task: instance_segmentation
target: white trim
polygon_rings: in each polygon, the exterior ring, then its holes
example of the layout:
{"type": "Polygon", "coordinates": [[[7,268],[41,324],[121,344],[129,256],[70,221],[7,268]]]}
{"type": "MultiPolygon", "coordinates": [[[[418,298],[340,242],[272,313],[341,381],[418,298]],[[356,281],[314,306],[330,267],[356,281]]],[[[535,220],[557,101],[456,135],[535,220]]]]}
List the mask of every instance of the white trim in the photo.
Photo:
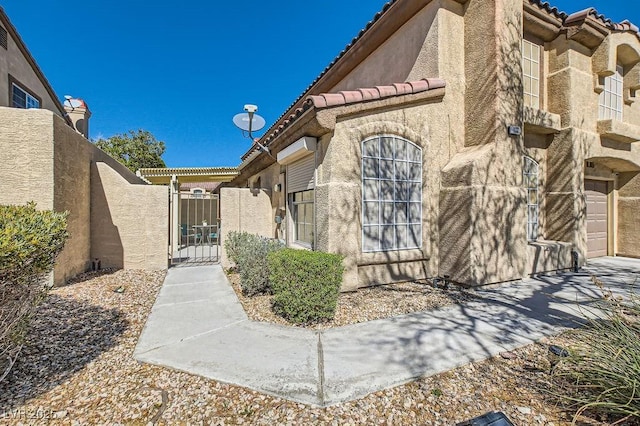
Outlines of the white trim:
{"type": "Polygon", "coordinates": [[[361,171],[362,207],[361,217],[362,229],[362,252],[382,252],[414,249],[422,247],[422,166],[423,156],[421,147],[406,139],[391,135],[380,135],[363,140],[361,144],[362,152],[361,171]],[[391,145],[384,146],[385,139],[392,139],[391,145]]]}
{"type": "Polygon", "coordinates": [[[539,207],[540,203],[539,178],[539,164],[532,158],[524,155],[524,160],[523,179],[526,192],[527,220],[527,238],[530,243],[537,240],[539,236],[539,217],[540,211],[539,207]],[[535,202],[532,202],[532,198],[535,198],[535,202]]]}
{"type": "Polygon", "coordinates": [[[598,119],[603,120],[612,119],[622,121],[623,117],[623,106],[624,102],[623,97],[623,90],[624,86],[623,75],[624,68],[620,65],[616,65],[616,72],[610,76],[604,78],[604,90],[600,93],[599,98],[598,119]]]}
{"type": "Polygon", "coordinates": [[[289,164],[311,153],[316,151],[317,139],[313,137],[305,136],[278,152],[277,157],[278,163],[285,165],[289,164]]]}

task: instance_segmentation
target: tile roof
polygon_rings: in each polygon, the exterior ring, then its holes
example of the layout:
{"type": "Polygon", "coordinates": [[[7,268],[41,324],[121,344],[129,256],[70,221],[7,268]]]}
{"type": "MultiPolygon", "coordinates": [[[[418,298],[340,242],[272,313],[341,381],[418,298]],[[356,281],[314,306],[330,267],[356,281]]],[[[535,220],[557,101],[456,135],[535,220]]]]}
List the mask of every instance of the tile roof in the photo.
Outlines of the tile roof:
{"type": "Polygon", "coordinates": [[[556,7],[551,5],[549,2],[541,0],[529,0],[531,4],[537,5],[539,7],[544,10],[548,13],[554,16],[563,20],[569,15],[561,11],[556,7]]]}
{"type": "Polygon", "coordinates": [[[325,68],[307,87],[301,94],[285,111],[275,122],[276,123],[286,116],[288,111],[290,111],[305,95],[309,93],[310,89],[339,61],[363,36],[385,13],[391,6],[399,0],[391,0],[385,4],[381,10],[375,14],[372,20],[367,23],[365,27],[360,30],[357,36],[354,37],[351,41],[325,68]]]}
{"type": "MultiPolygon", "coordinates": [[[[300,117],[303,113],[311,108],[320,109],[357,103],[373,101],[398,96],[418,93],[445,87],[446,83],[443,79],[435,78],[425,78],[419,80],[401,83],[396,83],[392,85],[376,86],[372,88],[361,88],[356,90],[342,91],[335,93],[324,93],[317,95],[309,95],[305,100],[302,107],[298,108],[291,114],[278,126],[268,134],[261,138],[264,144],[269,142],[300,117]]],[[[242,158],[247,158],[253,149],[250,149],[242,158]]]]}
{"type": "Polygon", "coordinates": [[[589,8],[570,14],[564,12],[553,6],[549,2],[542,0],[529,0],[530,4],[536,5],[550,14],[562,20],[564,25],[567,26],[581,22],[590,17],[591,17],[607,28],[614,31],[628,31],[636,33],[640,39],[640,31],[638,27],[629,21],[625,20],[619,23],[616,23],[602,14],[598,13],[595,8],[589,8]]]}
{"type": "Polygon", "coordinates": [[[628,31],[636,33],[640,38],[639,28],[627,20],[617,23],[613,22],[612,20],[597,12],[596,8],[589,8],[569,15],[564,21],[564,25],[569,25],[583,21],[589,17],[591,17],[602,24],[609,29],[615,31],[628,31]]]}
{"type": "Polygon", "coordinates": [[[221,185],[221,182],[190,182],[186,183],[180,183],[180,190],[189,190],[198,188],[207,191],[214,191],[217,187],[221,185]]]}
{"type": "MultiPolygon", "coordinates": [[[[332,61],[308,86],[274,123],[260,140],[266,144],[311,106],[308,99],[312,98],[313,107],[316,99],[319,106],[323,101],[317,97],[322,97],[328,104],[334,102],[341,102],[340,94],[314,95],[308,96],[311,90],[353,47],[390,8],[401,0],[389,0],[383,7],[332,61]],[[293,109],[306,95],[307,97],[300,107],[293,109]]],[[[561,20],[564,25],[569,25],[587,17],[592,16],[603,25],[611,30],[618,31],[628,31],[635,32],[640,39],[638,28],[627,20],[615,24],[609,19],[600,14],[593,8],[587,9],[570,15],[560,10],[545,0],[528,0],[531,4],[536,5],[551,15],[561,20]]],[[[347,96],[351,99],[356,99],[361,95],[354,92],[361,92],[363,102],[371,89],[360,89],[356,91],[349,91],[348,95],[342,95],[345,100],[344,104],[352,102],[347,101],[347,96]]],[[[255,143],[242,157],[244,161],[256,148],[255,143]]]]}
{"type": "Polygon", "coordinates": [[[445,81],[437,78],[426,78],[420,80],[370,88],[363,88],[355,90],[343,91],[335,93],[324,93],[317,95],[312,95],[308,96],[305,102],[312,103],[316,109],[381,99],[394,96],[417,93],[433,89],[445,87],[445,81]]]}

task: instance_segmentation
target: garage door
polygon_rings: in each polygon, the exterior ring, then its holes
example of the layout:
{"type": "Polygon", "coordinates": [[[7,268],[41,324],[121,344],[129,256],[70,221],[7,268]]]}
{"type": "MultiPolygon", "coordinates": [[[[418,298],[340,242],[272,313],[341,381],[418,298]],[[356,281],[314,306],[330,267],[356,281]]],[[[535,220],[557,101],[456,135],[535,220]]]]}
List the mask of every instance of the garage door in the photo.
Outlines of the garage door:
{"type": "Polygon", "coordinates": [[[608,181],[586,180],[584,182],[587,207],[587,257],[591,258],[605,256],[609,253],[607,252],[608,242],[608,181]]]}

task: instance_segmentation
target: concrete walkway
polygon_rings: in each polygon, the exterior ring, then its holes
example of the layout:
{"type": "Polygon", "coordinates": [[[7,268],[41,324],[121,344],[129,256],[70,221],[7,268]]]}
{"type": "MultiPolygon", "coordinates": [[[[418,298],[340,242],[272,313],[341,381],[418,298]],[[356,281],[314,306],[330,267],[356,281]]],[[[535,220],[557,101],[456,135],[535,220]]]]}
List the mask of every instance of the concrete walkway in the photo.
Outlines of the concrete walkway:
{"type": "Polygon", "coordinates": [[[170,269],[135,350],[134,357],[140,361],[169,367],[221,381],[246,387],[287,399],[320,406],[324,406],[358,398],[372,392],[404,383],[424,375],[432,375],[536,341],[580,322],[579,304],[598,294],[590,275],[595,275],[615,291],[623,293],[635,282],[640,287],[640,260],[624,258],[602,258],[593,261],[579,273],[562,273],[528,279],[477,292],[481,299],[469,303],[321,331],[316,331],[249,321],[220,266],[206,266],[170,269]]]}

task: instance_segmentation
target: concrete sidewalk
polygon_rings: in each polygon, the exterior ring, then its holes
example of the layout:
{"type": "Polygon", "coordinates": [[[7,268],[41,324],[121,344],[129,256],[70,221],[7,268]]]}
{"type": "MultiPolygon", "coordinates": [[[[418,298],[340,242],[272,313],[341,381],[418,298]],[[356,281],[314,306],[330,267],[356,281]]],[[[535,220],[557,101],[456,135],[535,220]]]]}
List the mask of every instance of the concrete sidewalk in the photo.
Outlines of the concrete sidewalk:
{"type": "Polygon", "coordinates": [[[139,361],[165,366],[253,389],[287,399],[320,406],[324,406],[358,398],[372,392],[404,383],[424,375],[432,375],[536,341],[580,322],[579,305],[598,294],[590,276],[595,275],[616,292],[625,292],[637,279],[640,287],[640,260],[624,258],[603,258],[591,261],[580,273],[552,274],[505,284],[493,289],[478,291],[479,299],[465,304],[320,331],[253,322],[248,319],[220,266],[205,266],[170,269],[133,355],[139,361]]]}

